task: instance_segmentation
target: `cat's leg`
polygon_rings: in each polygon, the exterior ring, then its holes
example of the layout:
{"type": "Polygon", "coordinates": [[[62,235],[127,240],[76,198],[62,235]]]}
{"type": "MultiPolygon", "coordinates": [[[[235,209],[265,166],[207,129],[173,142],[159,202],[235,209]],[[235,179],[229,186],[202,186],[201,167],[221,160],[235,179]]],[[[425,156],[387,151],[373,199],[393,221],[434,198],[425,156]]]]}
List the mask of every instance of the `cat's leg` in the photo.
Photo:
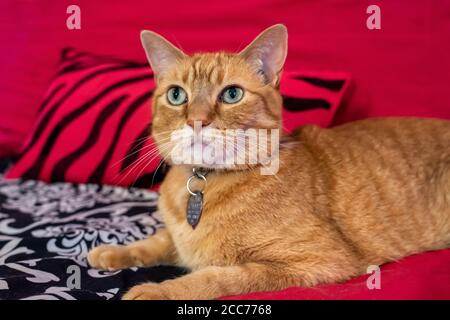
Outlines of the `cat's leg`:
{"type": "MultiPolygon", "coordinates": [[[[430,207],[430,214],[434,215],[435,224],[432,230],[439,230],[437,238],[445,240],[443,247],[445,248],[450,247],[450,158],[436,168],[433,177],[437,179],[436,183],[434,183],[434,189],[432,189],[432,193],[434,196],[433,202],[430,207]]],[[[439,245],[432,249],[441,249],[443,245],[439,245]]]]}
{"type": "Polygon", "coordinates": [[[165,281],[161,283],[148,283],[135,286],[130,289],[123,297],[124,300],[150,300],[173,299],[212,299],[227,295],[232,295],[241,294],[258,291],[269,291],[282,289],[294,285],[299,284],[294,277],[289,277],[283,268],[270,265],[255,263],[248,263],[243,265],[231,266],[212,266],[201,269],[179,278],[165,281]]]}
{"type": "Polygon", "coordinates": [[[165,264],[176,264],[177,256],[175,248],[169,233],[166,229],[160,229],[157,233],[144,240],[137,241],[127,245],[101,245],[91,250],[88,255],[88,261],[91,266],[95,268],[107,270],[115,270],[138,266],[138,267],[165,264]]]}

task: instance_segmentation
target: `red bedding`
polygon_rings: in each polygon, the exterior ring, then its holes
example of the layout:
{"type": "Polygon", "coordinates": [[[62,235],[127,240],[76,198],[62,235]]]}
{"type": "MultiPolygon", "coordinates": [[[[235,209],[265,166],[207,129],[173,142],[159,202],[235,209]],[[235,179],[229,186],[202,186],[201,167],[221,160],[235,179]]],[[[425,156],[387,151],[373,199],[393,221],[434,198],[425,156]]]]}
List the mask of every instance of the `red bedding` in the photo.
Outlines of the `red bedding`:
{"type": "MultiPolygon", "coordinates": [[[[281,22],[288,26],[290,41],[286,69],[331,70],[351,73],[353,83],[350,94],[334,120],[335,124],[371,116],[409,115],[446,118],[450,120],[450,97],[448,90],[450,83],[450,41],[450,2],[445,0],[437,1],[376,1],[381,8],[381,30],[368,30],[366,26],[366,12],[367,2],[355,0],[343,1],[288,1],[262,0],[212,2],[208,0],[196,1],[160,1],[156,4],[146,0],[129,1],[124,5],[119,2],[78,0],[82,18],[81,30],[68,30],[65,25],[66,9],[73,2],[43,0],[34,2],[9,0],[0,2],[0,28],[2,32],[2,49],[0,53],[0,95],[2,103],[0,110],[0,156],[17,154],[24,139],[31,127],[43,93],[55,69],[60,51],[64,46],[145,61],[145,56],[138,39],[140,29],[151,29],[161,33],[188,52],[199,50],[237,50],[252,39],[259,31],[272,24],[281,22]]],[[[357,278],[345,284],[309,289],[293,288],[274,293],[256,293],[238,298],[304,299],[341,298],[433,298],[450,299],[450,250],[419,255],[385,266],[382,270],[382,289],[369,291],[365,286],[365,277],[357,278]]]]}

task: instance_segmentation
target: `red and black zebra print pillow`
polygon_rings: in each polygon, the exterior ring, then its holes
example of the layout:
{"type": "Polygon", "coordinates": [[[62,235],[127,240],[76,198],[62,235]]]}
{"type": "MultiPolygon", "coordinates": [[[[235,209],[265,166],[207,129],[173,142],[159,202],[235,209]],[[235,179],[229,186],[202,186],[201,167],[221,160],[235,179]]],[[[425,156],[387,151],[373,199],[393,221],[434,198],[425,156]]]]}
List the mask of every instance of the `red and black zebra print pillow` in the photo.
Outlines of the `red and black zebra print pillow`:
{"type": "MultiPolygon", "coordinates": [[[[71,49],[64,49],[62,56],[60,67],[49,88],[39,111],[36,123],[32,129],[17,161],[7,173],[6,178],[22,178],[43,180],[48,182],[63,181],[85,183],[87,182],[127,186],[148,187],[161,180],[163,173],[158,156],[154,151],[154,144],[149,135],[151,128],[151,95],[155,84],[152,73],[146,63],[139,63],[81,52],[71,49]]],[[[339,73],[322,73],[284,72],[281,88],[284,100],[284,128],[289,131],[305,123],[313,123],[327,127],[331,122],[348,84],[348,75],[339,73]]]]}

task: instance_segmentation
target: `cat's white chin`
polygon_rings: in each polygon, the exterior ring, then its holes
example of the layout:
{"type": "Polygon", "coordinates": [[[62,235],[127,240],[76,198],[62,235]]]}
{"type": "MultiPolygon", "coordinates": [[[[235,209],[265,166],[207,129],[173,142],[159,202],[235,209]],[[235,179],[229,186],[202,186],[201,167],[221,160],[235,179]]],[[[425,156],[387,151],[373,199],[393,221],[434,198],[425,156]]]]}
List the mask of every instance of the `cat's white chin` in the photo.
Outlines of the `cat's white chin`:
{"type": "Polygon", "coordinates": [[[223,145],[219,145],[212,143],[198,142],[200,143],[195,143],[179,144],[173,148],[170,159],[173,164],[180,164],[196,166],[200,166],[205,168],[218,169],[233,169],[236,165],[235,155],[233,151],[227,150],[223,145]]]}

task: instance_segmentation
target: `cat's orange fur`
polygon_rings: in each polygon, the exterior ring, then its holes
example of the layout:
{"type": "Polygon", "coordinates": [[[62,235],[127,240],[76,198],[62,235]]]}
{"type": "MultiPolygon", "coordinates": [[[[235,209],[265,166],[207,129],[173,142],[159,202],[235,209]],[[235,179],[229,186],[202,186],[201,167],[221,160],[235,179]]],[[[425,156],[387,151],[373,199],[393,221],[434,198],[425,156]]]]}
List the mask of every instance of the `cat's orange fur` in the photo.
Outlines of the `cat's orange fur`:
{"type": "MultiPolygon", "coordinates": [[[[271,291],[293,286],[312,286],[322,283],[340,282],[366,272],[368,265],[378,265],[416,253],[450,247],[450,122],[430,119],[394,118],[365,120],[327,129],[307,125],[289,137],[282,137],[280,148],[280,168],[276,175],[261,175],[258,165],[230,170],[214,170],[207,177],[208,182],[204,193],[205,205],[199,225],[194,230],[186,221],[187,192],[186,185],[192,167],[185,165],[173,166],[161,186],[159,207],[167,227],[147,239],[124,246],[100,246],[91,251],[88,258],[92,266],[104,269],[113,269],[164,264],[180,265],[193,270],[190,274],[158,284],[148,283],[131,288],[123,299],[207,299],[256,291],[271,291]]],[[[184,55],[155,33],[142,34],[150,62],[158,77],[158,85],[154,97],[153,136],[161,147],[172,131],[183,125],[192,118],[210,123],[219,129],[234,128],[279,128],[281,118],[281,100],[278,90],[279,75],[285,56],[286,32],[284,26],[271,27],[240,54],[227,53],[184,55]],[[245,89],[246,97],[238,105],[223,105],[215,99],[222,88],[229,83],[237,83],[245,89]],[[182,86],[192,98],[184,107],[169,106],[165,97],[167,89],[174,84],[182,86]],[[253,54],[269,43],[276,44],[277,56],[256,57],[276,66],[261,73],[253,63],[257,63],[253,54]],[[150,51],[162,48],[174,58],[173,65],[160,66],[150,51]]],[[[167,63],[167,56],[160,60],[167,63]]]]}

